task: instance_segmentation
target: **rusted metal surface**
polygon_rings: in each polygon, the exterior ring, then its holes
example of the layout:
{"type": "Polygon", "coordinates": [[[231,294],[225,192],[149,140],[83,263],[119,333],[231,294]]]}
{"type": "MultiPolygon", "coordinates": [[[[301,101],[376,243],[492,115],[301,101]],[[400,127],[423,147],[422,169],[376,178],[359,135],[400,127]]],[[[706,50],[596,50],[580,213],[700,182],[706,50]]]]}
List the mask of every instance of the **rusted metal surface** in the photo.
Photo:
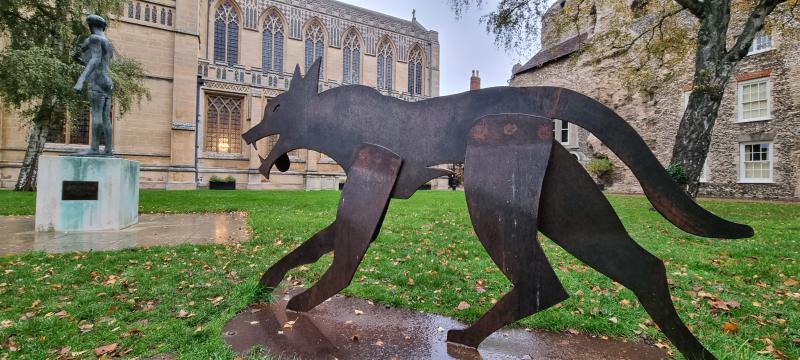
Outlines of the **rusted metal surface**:
{"type": "Polygon", "coordinates": [[[406,309],[398,309],[360,299],[337,295],[308,313],[286,311],[287,300],[303,289],[278,290],[276,303],[253,305],[230,321],[223,329],[223,338],[235,352],[247,356],[256,345],[266,351],[271,358],[284,359],[414,359],[489,359],[512,360],[525,359],[548,360],[574,360],[578,359],[597,360],[660,360],[669,358],[665,351],[654,346],[641,343],[571,334],[519,329],[503,329],[490,336],[478,350],[447,343],[445,329],[463,327],[462,323],[450,318],[406,309]]]}
{"type": "Polygon", "coordinates": [[[289,309],[308,311],[348,285],[369,244],[377,235],[390,198],[408,198],[424,183],[449,172],[432,166],[451,163],[465,164],[464,184],[474,230],[496,264],[515,286],[472,327],[449,332],[448,341],[476,348],[490,334],[505,325],[562,301],[567,295],[536,240],[537,229],[585,263],[632,290],[653,319],[676,346],[689,360],[713,358],[680,320],[670,299],[663,263],[631,240],[612,208],[583,168],[552,136],[552,118],[571,122],[590,131],[608,146],[634,173],[651,203],[668,220],[685,231],[704,237],[739,238],[753,236],[752,228],[719,218],[696,204],[672,180],[635,130],[609,108],[590,98],[566,89],[550,87],[518,88],[498,87],[411,103],[384,96],[365,86],[345,86],[318,94],[319,61],[303,79],[297,69],[289,91],[271,100],[262,122],[242,136],[249,145],[276,133],[281,136],[259,169],[266,177],[277,161],[280,170],[288,169],[288,151],[302,148],[324,152],[342,166],[348,176],[335,222],[269,269],[262,279],[262,285],[275,288],[289,269],[315,260],[333,249],[335,262],[318,283],[289,302],[289,309]]]}

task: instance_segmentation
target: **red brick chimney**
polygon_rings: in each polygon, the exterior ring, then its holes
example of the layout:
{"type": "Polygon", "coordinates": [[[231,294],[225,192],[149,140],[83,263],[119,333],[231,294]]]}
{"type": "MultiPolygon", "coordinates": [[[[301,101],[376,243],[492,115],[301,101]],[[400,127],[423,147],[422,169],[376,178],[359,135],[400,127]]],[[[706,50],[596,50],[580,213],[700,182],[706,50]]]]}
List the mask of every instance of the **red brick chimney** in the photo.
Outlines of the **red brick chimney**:
{"type": "Polygon", "coordinates": [[[477,90],[481,89],[481,80],[480,75],[478,70],[472,70],[472,75],[470,79],[470,90],[477,90]]]}

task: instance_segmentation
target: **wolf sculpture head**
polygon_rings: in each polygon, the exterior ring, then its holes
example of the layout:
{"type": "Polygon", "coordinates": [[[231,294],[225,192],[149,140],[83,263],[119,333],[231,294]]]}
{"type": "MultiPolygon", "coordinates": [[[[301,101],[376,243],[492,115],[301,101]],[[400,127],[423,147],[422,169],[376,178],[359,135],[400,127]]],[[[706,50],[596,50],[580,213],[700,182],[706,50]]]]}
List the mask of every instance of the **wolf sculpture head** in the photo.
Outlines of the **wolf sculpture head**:
{"type": "Polygon", "coordinates": [[[279,139],[266,158],[259,156],[261,163],[259,170],[264,176],[269,177],[270,170],[274,164],[282,173],[290,168],[290,160],[288,156],[288,152],[302,147],[301,139],[297,139],[298,130],[303,128],[306,121],[310,116],[307,105],[318,93],[321,63],[321,57],[309,68],[305,77],[301,76],[300,65],[296,66],[288,91],[284,92],[270,101],[265,111],[261,122],[242,135],[246,143],[255,146],[257,141],[272,135],[279,135],[279,139]]]}

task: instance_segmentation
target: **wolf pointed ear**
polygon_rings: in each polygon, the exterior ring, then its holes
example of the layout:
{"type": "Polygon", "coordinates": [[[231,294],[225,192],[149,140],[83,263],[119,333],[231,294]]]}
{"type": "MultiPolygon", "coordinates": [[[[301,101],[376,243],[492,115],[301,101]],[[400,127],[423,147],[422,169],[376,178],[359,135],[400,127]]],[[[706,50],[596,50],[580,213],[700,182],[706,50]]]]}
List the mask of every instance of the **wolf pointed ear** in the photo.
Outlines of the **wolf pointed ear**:
{"type": "Polygon", "coordinates": [[[312,65],[307,71],[306,76],[303,78],[304,82],[304,87],[306,91],[312,95],[316,95],[318,92],[322,61],[322,57],[319,57],[312,65]]]}
{"type": "Polygon", "coordinates": [[[297,64],[291,81],[290,84],[289,91],[298,90],[301,86],[302,88],[302,78],[300,66],[301,65],[297,64]]]}

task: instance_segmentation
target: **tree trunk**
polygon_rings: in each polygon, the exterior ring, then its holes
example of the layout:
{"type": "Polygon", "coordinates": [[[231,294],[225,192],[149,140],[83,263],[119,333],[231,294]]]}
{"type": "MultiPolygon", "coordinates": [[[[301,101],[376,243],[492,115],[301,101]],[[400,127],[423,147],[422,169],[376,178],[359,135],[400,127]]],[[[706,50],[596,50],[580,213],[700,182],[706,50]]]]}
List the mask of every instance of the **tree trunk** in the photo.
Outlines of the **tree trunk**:
{"type": "Polygon", "coordinates": [[[695,60],[695,71],[693,81],[693,88],[686,111],[679,126],[672,155],[671,164],[682,166],[688,181],[686,189],[690,196],[696,197],[699,190],[699,181],[708,152],[712,133],[726,86],[729,80],[735,64],[731,64],[726,57],[726,36],[730,19],[730,11],[729,6],[707,6],[705,15],[701,20],[697,43],[698,48],[695,60]]]}
{"type": "Polygon", "coordinates": [[[29,138],[25,155],[15,188],[16,191],[35,191],[39,157],[43,151],[49,131],[49,127],[37,123],[33,125],[29,138]]]}
{"type": "Polygon", "coordinates": [[[47,137],[53,126],[55,115],[55,97],[48,97],[42,102],[33,120],[25,155],[22,164],[17,182],[15,186],[15,191],[36,191],[36,186],[38,163],[39,157],[43,151],[46,143],[47,137]]]}

